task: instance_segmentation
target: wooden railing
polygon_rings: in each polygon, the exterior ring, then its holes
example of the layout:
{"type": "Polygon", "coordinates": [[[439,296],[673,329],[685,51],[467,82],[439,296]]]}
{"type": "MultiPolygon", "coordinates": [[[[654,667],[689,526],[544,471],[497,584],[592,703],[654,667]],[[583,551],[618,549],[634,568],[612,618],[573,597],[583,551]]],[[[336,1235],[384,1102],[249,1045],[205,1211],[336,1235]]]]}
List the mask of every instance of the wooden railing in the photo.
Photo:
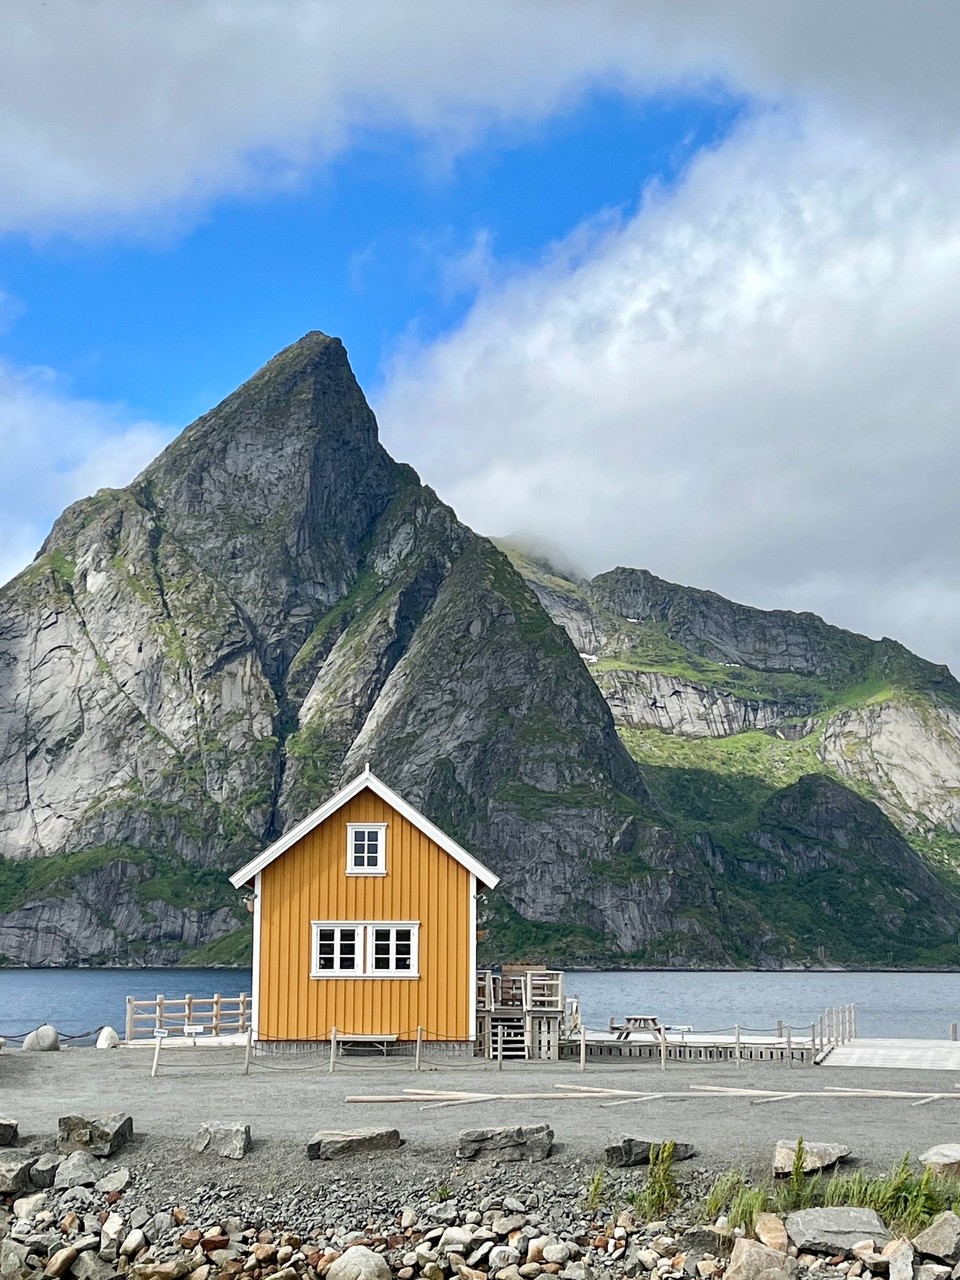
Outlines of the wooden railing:
{"type": "Polygon", "coordinates": [[[560,971],[530,969],[523,972],[498,974],[488,970],[480,971],[477,975],[477,1008],[479,1012],[487,1012],[505,1008],[513,1008],[525,1011],[562,1011],[564,1007],[564,974],[560,971]]]}
{"type": "Polygon", "coordinates": [[[138,1000],[128,996],[126,1002],[125,1038],[127,1043],[143,1042],[160,1036],[181,1037],[214,1037],[245,1034],[250,1027],[251,1005],[250,996],[245,993],[235,997],[226,997],[216,994],[210,997],[195,997],[190,995],[177,999],[168,998],[158,994],[154,999],[138,1000]]]}

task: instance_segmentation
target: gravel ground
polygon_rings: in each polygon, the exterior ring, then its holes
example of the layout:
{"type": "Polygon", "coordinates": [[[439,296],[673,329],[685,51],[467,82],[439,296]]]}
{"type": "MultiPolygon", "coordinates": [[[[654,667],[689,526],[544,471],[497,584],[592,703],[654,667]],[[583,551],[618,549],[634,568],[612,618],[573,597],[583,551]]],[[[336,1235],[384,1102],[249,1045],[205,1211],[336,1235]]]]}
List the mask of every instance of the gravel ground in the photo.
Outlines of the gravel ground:
{"type": "MultiPolygon", "coordinates": [[[[158,1078],[150,1079],[151,1050],[68,1049],[55,1054],[0,1053],[0,1113],[18,1119],[24,1142],[50,1147],[60,1114],[125,1110],[132,1114],[137,1139],[126,1161],[160,1190],[212,1180],[255,1188],[318,1187],[342,1175],[336,1165],[306,1161],[304,1146],[315,1130],[369,1126],[398,1128],[406,1144],[400,1152],[379,1154],[370,1163],[371,1175],[383,1183],[428,1185],[472,1175],[453,1156],[461,1128],[548,1122],[555,1129],[557,1146],[548,1170],[558,1182],[581,1178],[599,1162],[604,1146],[627,1132],[641,1137],[691,1142],[699,1155],[688,1167],[714,1171],[737,1165],[758,1173],[767,1167],[776,1139],[801,1134],[809,1140],[843,1142],[869,1168],[887,1168],[908,1150],[916,1154],[939,1142],[960,1141],[960,1094],[950,1073],[744,1065],[709,1068],[671,1067],[665,1075],[643,1064],[589,1066],[582,1075],[573,1064],[509,1063],[500,1073],[485,1061],[414,1072],[410,1061],[349,1060],[331,1076],[324,1062],[253,1062],[249,1076],[242,1075],[242,1050],[171,1050],[162,1058],[158,1078]],[[717,1097],[636,1102],[606,1109],[593,1099],[500,1100],[424,1111],[415,1103],[349,1104],[348,1094],[397,1094],[408,1088],[486,1092],[553,1092],[555,1085],[599,1085],[610,1088],[687,1090],[692,1083],[788,1090],[859,1087],[949,1093],[952,1097],[917,1108],[899,1098],[794,1098],[758,1105],[748,1098],[717,1097]],[[187,1142],[201,1121],[249,1123],[256,1146],[244,1162],[232,1166],[188,1152],[187,1142]]],[[[525,1174],[511,1168],[511,1182],[525,1174]]]]}

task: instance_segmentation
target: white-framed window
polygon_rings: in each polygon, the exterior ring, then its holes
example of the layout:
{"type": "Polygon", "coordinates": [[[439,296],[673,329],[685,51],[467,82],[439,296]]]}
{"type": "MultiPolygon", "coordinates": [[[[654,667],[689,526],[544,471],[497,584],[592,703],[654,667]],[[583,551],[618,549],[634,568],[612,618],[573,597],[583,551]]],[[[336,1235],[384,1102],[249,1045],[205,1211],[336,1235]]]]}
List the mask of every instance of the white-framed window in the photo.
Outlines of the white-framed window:
{"type": "Polygon", "coordinates": [[[347,875],[386,875],[386,823],[347,824],[347,875]]]}
{"type": "Polygon", "coordinates": [[[346,923],[318,922],[313,925],[313,943],[312,972],[317,976],[353,976],[362,971],[364,960],[362,928],[346,923]]]}
{"type": "Polygon", "coordinates": [[[419,921],[314,921],[312,927],[311,978],[339,977],[368,978],[419,978],[419,921]]]}

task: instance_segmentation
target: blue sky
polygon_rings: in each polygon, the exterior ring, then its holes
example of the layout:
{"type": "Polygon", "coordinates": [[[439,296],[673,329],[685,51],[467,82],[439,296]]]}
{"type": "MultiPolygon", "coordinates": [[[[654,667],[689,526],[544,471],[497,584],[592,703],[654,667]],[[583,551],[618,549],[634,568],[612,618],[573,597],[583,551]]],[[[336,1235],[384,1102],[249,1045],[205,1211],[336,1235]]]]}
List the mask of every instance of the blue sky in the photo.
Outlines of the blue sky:
{"type": "Polygon", "coordinates": [[[960,314],[960,85],[955,73],[960,7],[892,0],[728,0],[594,0],[359,0],[351,7],[328,0],[7,0],[0,54],[0,581],[26,565],[62,506],[102,486],[127,483],[173,435],[305,331],[319,327],[344,339],[392,454],[409,462],[478,531],[548,540],[589,572],[628,563],[762,607],[806,609],[869,635],[893,635],[932,659],[960,666],[960,536],[955,517],[960,375],[954,349],[960,314]]]}
{"type": "Polygon", "coordinates": [[[343,337],[363,388],[373,395],[382,380],[382,363],[406,334],[426,342],[461,322],[477,290],[477,271],[532,263],[586,220],[635,210],[644,188],[652,181],[670,184],[695,152],[724,138],[746,107],[744,100],[718,91],[692,96],[671,93],[649,97],[595,91],[548,120],[492,130],[462,154],[443,160],[412,131],[365,132],[328,166],[305,175],[292,190],[216,200],[189,230],[101,234],[9,235],[0,242],[0,279],[20,313],[1,343],[6,357],[20,365],[54,367],[78,397],[122,402],[134,416],[183,426],[215,403],[282,347],[315,327],[343,337]]]}

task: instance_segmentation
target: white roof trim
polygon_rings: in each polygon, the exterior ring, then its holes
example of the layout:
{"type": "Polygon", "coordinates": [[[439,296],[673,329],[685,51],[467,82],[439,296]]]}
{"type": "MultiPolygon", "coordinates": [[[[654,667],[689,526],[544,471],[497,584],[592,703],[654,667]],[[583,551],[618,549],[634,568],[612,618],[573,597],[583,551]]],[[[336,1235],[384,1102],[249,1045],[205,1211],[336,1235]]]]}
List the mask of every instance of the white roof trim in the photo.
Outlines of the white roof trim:
{"type": "Polygon", "coordinates": [[[240,888],[312,830],[323,822],[367,787],[404,817],[490,889],[494,889],[501,879],[460,846],[372,773],[367,765],[365,771],[229,878],[234,888],[240,888]]]}

